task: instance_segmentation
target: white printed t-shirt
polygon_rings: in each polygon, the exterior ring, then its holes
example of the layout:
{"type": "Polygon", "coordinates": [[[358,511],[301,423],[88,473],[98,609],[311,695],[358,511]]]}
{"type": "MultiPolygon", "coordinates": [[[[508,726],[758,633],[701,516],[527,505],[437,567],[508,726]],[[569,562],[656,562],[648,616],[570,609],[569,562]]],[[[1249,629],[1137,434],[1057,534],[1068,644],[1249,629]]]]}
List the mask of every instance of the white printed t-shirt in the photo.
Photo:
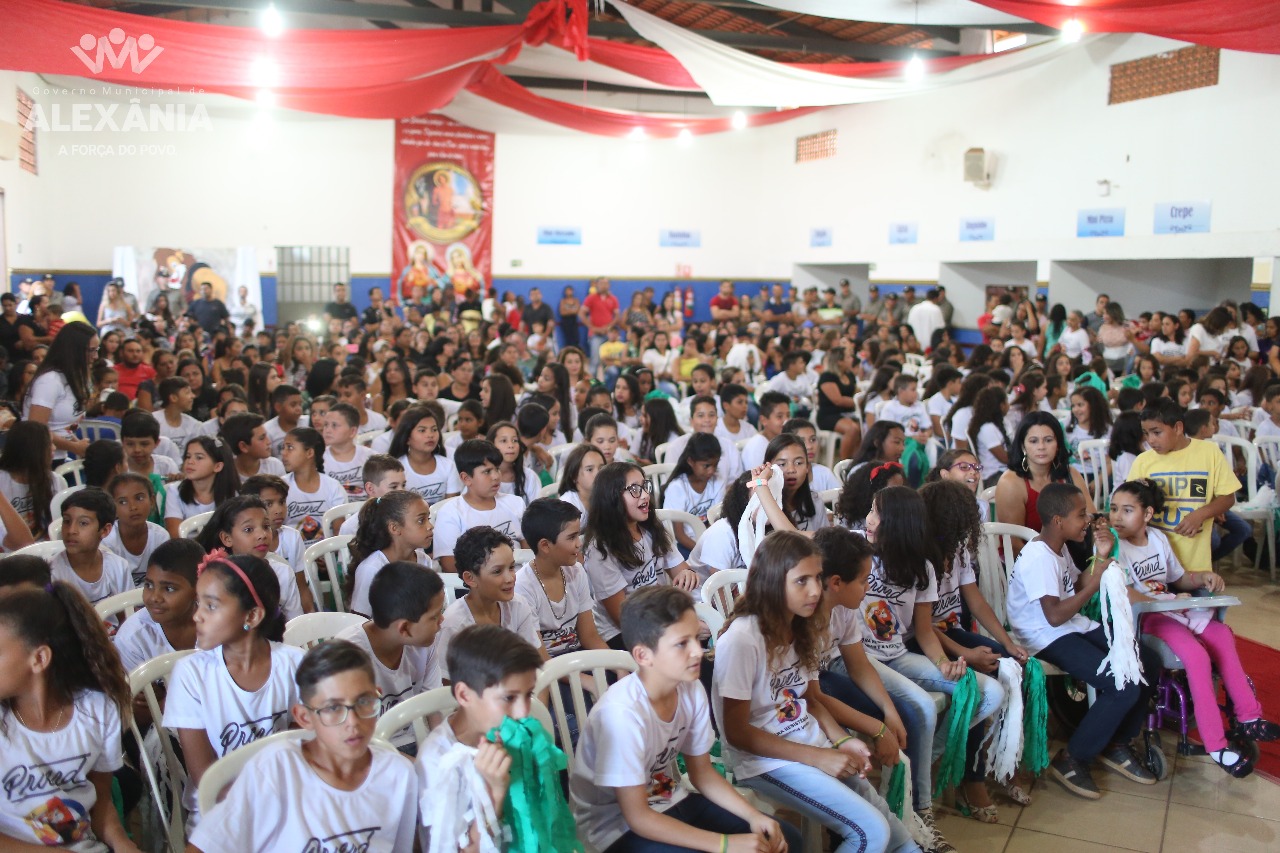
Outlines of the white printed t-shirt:
{"type": "Polygon", "coordinates": [[[1119,560],[1126,568],[1130,585],[1136,590],[1147,595],[1155,595],[1173,592],[1169,587],[1185,574],[1185,570],[1174,552],[1166,534],[1152,527],[1146,527],[1148,540],[1146,546],[1137,546],[1120,539],[1119,560]]]}
{"type": "MultiPolygon", "coordinates": [[[[400,664],[394,671],[384,665],[375,654],[364,625],[353,625],[337,633],[335,638],[349,641],[361,649],[372,660],[376,684],[382,692],[382,714],[386,713],[399,704],[422,693],[442,686],[440,659],[437,654],[437,643],[427,647],[403,646],[400,664]]],[[[409,724],[390,739],[397,748],[415,743],[413,728],[409,724]]]]}
{"type": "Polygon", "coordinates": [[[165,486],[166,493],[165,508],[165,519],[172,518],[183,520],[207,512],[213,511],[215,507],[214,503],[186,502],[181,499],[178,490],[181,483],[170,483],[165,486]]]}
{"type": "Polygon", "coordinates": [[[594,602],[585,569],[579,564],[562,567],[565,590],[563,597],[558,602],[551,602],[538,577],[532,563],[527,563],[517,571],[515,593],[524,600],[534,612],[540,637],[549,654],[554,656],[580,650],[582,645],[576,628],[580,615],[593,612],[594,602]]]}
{"type": "Polygon", "coordinates": [[[102,556],[102,570],[98,580],[91,582],[81,579],[72,568],[65,549],[49,560],[52,579],[72,583],[83,592],[90,603],[94,604],[109,597],[135,588],[128,564],[119,556],[100,547],[99,552],[102,556]]]}
{"type": "Polygon", "coordinates": [[[866,594],[861,605],[864,648],[869,656],[881,661],[893,660],[907,652],[905,642],[914,636],[914,613],[916,603],[934,603],[939,598],[935,571],[928,563],[929,586],[922,590],[914,586],[900,587],[887,580],[881,558],[877,556],[873,560],[866,594]]]}
{"type": "Polygon", "coordinates": [[[136,555],[128,551],[121,539],[119,525],[115,524],[101,545],[121,558],[128,564],[134,586],[140,587],[145,577],[150,555],[157,547],[171,538],[167,530],[161,526],[147,521],[148,536],[142,552],[136,555]]]}
{"type": "MultiPolygon", "coordinates": [[[[356,567],[351,599],[348,605],[350,611],[372,619],[372,610],[369,597],[370,589],[374,579],[382,568],[388,565],[390,561],[383,551],[379,550],[369,555],[356,567]]],[[[432,570],[430,558],[420,549],[415,549],[415,560],[427,570],[432,570]]]]}
{"type": "Polygon", "coordinates": [[[78,853],[106,853],[108,846],[94,837],[90,814],[97,801],[97,791],[89,777],[90,772],[111,773],[122,767],[121,720],[118,708],[104,693],[86,690],[75,696],[70,721],[56,732],[29,731],[11,712],[5,712],[6,724],[0,735],[0,758],[6,796],[0,798],[0,835],[27,844],[78,853]]]}
{"type": "Polygon", "coordinates": [[[828,633],[829,644],[822,658],[822,668],[829,668],[834,660],[841,656],[841,647],[862,642],[863,631],[861,625],[860,614],[856,611],[841,605],[833,605],[831,609],[828,633]]]}
{"type": "MultiPolygon", "coordinates": [[[[817,679],[817,672],[802,666],[793,648],[788,648],[781,659],[771,661],[754,615],[735,619],[717,641],[712,696],[714,710],[721,732],[725,725],[723,699],[749,701],[749,723],[764,731],[797,743],[821,747],[829,746],[829,742],[816,720],[808,711],[805,695],[809,683],[817,679]]],[[[785,760],[762,757],[733,748],[726,740],[723,744],[727,762],[738,778],[750,778],[788,764],[785,760]]]]}
{"type": "Polygon", "coordinates": [[[954,556],[950,566],[938,582],[937,591],[938,597],[932,608],[932,622],[944,631],[960,627],[960,616],[962,608],[961,587],[968,584],[976,584],[977,580],[970,554],[966,551],[954,556]]]}
{"type": "Polygon", "coordinates": [[[595,602],[594,609],[596,624],[602,638],[607,642],[620,633],[620,627],[614,624],[602,602],[620,591],[628,595],[642,588],[655,585],[670,585],[668,571],[680,565],[683,559],[674,546],[666,554],[654,554],[651,534],[646,531],[635,545],[640,567],[634,568],[624,565],[612,556],[606,556],[595,544],[585,550],[584,564],[595,602]]]}
{"type": "MultiPolygon", "coordinates": [[[[35,520],[34,501],[28,484],[18,482],[9,472],[0,470],[0,495],[7,499],[17,513],[29,527],[34,527],[35,520]]],[[[60,491],[66,488],[65,481],[59,476],[50,472],[50,496],[56,495],[60,491]]]]}
{"type": "Polygon", "coordinates": [[[124,620],[112,638],[126,672],[131,672],[139,666],[156,657],[175,651],[161,627],[146,609],[140,609],[124,620]]]}
{"type": "Polygon", "coordinates": [[[1032,654],[1036,654],[1059,638],[1074,633],[1086,633],[1096,627],[1097,623],[1077,612],[1059,626],[1052,626],[1046,618],[1040,599],[1047,594],[1062,598],[1074,595],[1076,580],[1080,573],[1071,560],[1065,546],[1057,555],[1042,541],[1037,538],[1023,548],[1016,561],[1010,578],[1007,602],[1007,615],[1014,640],[1032,654]]]}
{"type": "Polygon", "coordinates": [[[347,493],[338,481],[322,473],[319,477],[319,489],[314,492],[305,492],[298,486],[294,475],[290,474],[284,479],[288,486],[286,524],[297,529],[305,541],[313,541],[324,537],[325,532],[321,529],[323,516],[326,511],[347,502],[347,493]]]}
{"type": "Polygon", "coordinates": [[[495,498],[495,508],[490,510],[475,509],[463,496],[452,499],[439,510],[435,523],[433,543],[433,555],[438,562],[443,557],[453,557],[457,539],[467,530],[480,526],[492,527],[517,542],[521,539],[521,521],[524,511],[524,502],[514,496],[498,494],[495,498]]]}
{"type": "MultiPolygon", "coordinates": [[[[449,487],[458,477],[453,461],[442,455],[434,455],[435,471],[430,474],[419,474],[411,465],[406,454],[398,459],[404,467],[407,490],[417,492],[431,506],[444,499],[446,495],[455,491],[449,487]]],[[[461,491],[459,482],[456,488],[457,493],[461,491]]]]}
{"type": "MultiPolygon", "coordinates": [[[[499,602],[499,624],[524,639],[536,648],[542,648],[537,618],[533,610],[523,597],[516,595],[508,602],[499,602]]],[[[448,646],[453,636],[475,623],[475,619],[465,597],[456,600],[446,608],[440,630],[434,643],[442,669],[447,669],[447,656],[448,646]]]]}
{"type": "Polygon", "coordinates": [[[354,444],[354,454],[350,460],[342,461],[337,459],[329,448],[324,451],[323,462],[325,475],[337,480],[343,487],[347,495],[358,499],[364,497],[364,487],[363,472],[364,464],[374,452],[368,447],[354,444]]]}
{"type": "Polygon", "coordinates": [[[191,843],[205,853],[246,853],[250,851],[296,851],[300,853],[321,853],[325,851],[360,851],[364,853],[395,853],[412,850],[416,825],[418,786],[412,763],[393,749],[376,742],[369,744],[373,759],[363,782],[355,791],[338,790],[322,780],[303,755],[300,740],[271,745],[250,758],[223,800],[192,834],[191,843]]]}
{"type": "Polygon", "coordinates": [[[569,786],[570,802],[579,833],[594,850],[605,850],[630,830],[617,800],[617,788],[645,786],[649,808],[663,813],[689,795],[674,766],[677,755],[699,756],[708,754],[714,741],[706,692],[698,681],[678,683],[675,712],[669,722],[658,715],[639,676],[631,673],[609,688],[588,716],[571,763],[569,786]]]}

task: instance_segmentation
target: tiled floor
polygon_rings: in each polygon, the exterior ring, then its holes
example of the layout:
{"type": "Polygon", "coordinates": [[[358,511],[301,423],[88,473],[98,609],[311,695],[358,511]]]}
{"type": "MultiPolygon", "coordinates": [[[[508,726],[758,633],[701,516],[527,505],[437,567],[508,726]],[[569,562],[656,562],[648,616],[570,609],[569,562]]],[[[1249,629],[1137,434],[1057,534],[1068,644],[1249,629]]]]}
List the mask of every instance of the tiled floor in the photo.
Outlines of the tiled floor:
{"type": "MultiPolygon", "coordinates": [[[[1239,781],[1230,777],[1206,758],[1172,758],[1172,777],[1154,786],[1140,786],[1099,767],[1094,770],[1095,781],[1105,790],[1102,800],[1087,801],[1069,794],[1055,782],[1041,780],[1032,792],[1033,804],[1023,809],[1000,799],[1000,824],[988,825],[954,814],[939,815],[939,827],[961,853],[1097,853],[1120,850],[1150,853],[1277,853],[1280,849],[1280,786],[1255,775],[1239,781]]],[[[1225,566],[1221,570],[1231,592],[1241,598],[1245,605],[1233,609],[1227,620],[1238,634],[1280,649],[1280,585],[1272,585],[1264,575],[1246,567],[1234,572],[1225,566]]],[[[1165,737],[1166,753],[1173,756],[1173,738],[1165,737]]]]}

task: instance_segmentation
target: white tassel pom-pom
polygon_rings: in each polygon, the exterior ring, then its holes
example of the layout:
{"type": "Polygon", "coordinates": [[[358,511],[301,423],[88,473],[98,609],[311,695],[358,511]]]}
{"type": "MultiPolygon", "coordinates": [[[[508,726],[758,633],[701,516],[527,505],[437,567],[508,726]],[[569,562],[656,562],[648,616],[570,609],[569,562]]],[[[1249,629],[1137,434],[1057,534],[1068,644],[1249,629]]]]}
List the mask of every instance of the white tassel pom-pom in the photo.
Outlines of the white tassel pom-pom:
{"type": "Polygon", "coordinates": [[[1020,761],[1024,743],[1023,722],[1022,667],[1013,658],[1001,657],[998,663],[997,679],[1004,690],[1004,701],[988,724],[987,734],[984,743],[988,771],[997,782],[1006,783],[1013,778],[1020,761]]]}
{"type": "Polygon", "coordinates": [[[1118,563],[1113,561],[1104,572],[1099,592],[1101,619],[1109,649],[1097,672],[1101,674],[1110,666],[1116,689],[1121,690],[1128,684],[1147,683],[1142,672],[1132,608],[1129,601],[1126,570],[1118,563]]]}
{"type": "Polygon", "coordinates": [[[478,829],[480,853],[500,853],[501,846],[495,832],[500,835],[501,830],[487,785],[473,763],[476,750],[461,744],[455,744],[444,756],[434,772],[432,790],[420,797],[420,807],[424,821],[430,830],[429,853],[456,853],[470,845],[470,831],[473,821],[478,829]]]}
{"type": "MultiPolygon", "coordinates": [[[[765,530],[768,522],[766,513],[760,502],[757,493],[753,490],[752,495],[739,522],[737,532],[740,554],[743,564],[749,568],[756,549],[765,537],[765,530]]],[[[770,467],[771,472],[767,486],[777,503],[781,505],[784,480],[783,472],[775,466],[770,467]]]]}

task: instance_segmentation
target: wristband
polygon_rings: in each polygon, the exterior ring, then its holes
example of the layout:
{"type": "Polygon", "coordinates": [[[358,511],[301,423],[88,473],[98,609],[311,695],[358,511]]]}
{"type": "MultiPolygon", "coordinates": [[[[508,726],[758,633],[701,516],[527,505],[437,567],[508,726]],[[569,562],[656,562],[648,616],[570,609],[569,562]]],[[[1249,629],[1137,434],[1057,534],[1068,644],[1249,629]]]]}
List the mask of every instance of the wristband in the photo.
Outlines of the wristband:
{"type": "Polygon", "coordinates": [[[887,730],[886,724],[882,722],[880,729],[872,738],[872,742],[876,742],[882,737],[883,737],[887,730]]]}
{"type": "Polygon", "coordinates": [[[832,747],[834,749],[838,749],[844,743],[852,739],[853,739],[853,735],[846,735],[840,739],[835,742],[832,747]]]}
{"type": "Polygon", "coordinates": [[[727,853],[728,850],[729,838],[727,834],[721,834],[721,840],[720,849],[721,853],[727,853]]]}
{"type": "Polygon", "coordinates": [[[938,660],[934,662],[936,667],[940,668],[948,661],[944,653],[938,660]]]}

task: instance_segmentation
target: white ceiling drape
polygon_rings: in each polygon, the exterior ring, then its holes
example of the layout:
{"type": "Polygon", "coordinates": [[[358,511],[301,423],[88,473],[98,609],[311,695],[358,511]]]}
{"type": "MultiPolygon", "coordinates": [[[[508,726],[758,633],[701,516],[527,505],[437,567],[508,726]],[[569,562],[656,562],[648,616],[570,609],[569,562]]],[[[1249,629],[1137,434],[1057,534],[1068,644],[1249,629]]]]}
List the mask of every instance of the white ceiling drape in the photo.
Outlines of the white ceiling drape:
{"type": "Polygon", "coordinates": [[[756,4],[794,13],[839,19],[896,24],[971,27],[997,27],[1004,24],[1026,23],[1025,19],[1004,13],[970,0],[859,0],[855,3],[850,0],[751,0],[756,4]]]}

